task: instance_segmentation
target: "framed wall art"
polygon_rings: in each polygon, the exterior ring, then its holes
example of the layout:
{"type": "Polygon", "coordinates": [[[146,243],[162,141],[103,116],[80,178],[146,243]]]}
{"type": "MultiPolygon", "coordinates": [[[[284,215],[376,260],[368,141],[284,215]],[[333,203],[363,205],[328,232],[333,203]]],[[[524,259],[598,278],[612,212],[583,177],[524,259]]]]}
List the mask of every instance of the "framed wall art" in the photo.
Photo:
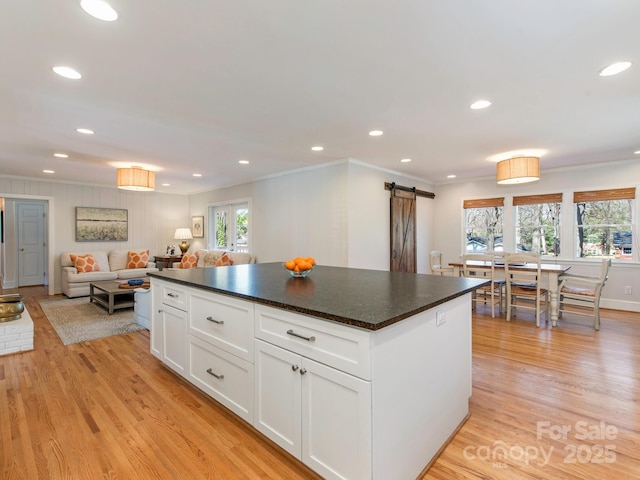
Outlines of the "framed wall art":
{"type": "Polygon", "coordinates": [[[192,223],[191,228],[193,238],[204,238],[204,216],[192,216],[192,223]]]}
{"type": "Polygon", "coordinates": [[[76,242],[105,241],[128,241],[128,210],[124,209],[96,208],[92,207],[76,207],[76,242]]]}

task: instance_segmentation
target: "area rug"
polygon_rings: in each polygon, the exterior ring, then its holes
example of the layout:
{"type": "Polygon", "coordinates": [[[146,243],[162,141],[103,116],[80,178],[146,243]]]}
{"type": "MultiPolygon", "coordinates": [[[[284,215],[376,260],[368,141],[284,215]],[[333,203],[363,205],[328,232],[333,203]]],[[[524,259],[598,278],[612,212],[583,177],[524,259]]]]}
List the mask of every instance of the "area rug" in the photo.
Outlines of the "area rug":
{"type": "Polygon", "coordinates": [[[127,309],[117,310],[110,316],[105,309],[93,303],[89,303],[89,297],[84,298],[41,300],[39,302],[44,313],[65,346],[68,345],[100,338],[134,332],[145,328],[135,322],[134,309],[127,309]]]}

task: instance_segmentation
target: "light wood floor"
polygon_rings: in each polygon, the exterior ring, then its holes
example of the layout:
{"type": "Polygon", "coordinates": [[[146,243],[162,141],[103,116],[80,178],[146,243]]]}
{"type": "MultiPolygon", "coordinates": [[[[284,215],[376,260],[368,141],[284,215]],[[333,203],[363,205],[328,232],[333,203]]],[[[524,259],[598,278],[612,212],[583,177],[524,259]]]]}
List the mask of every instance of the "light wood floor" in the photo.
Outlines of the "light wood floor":
{"type": "MultiPolygon", "coordinates": [[[[47,295],[43,287],[21,289],[35,324],[35,351],[0,357],[0,479],[316,479],[314,474],[199,391],[166,369],[149,352],[149,334],[144,331],[64,347],[40,309],[36,298],[47,295]]],[[[603,310],[601,331],[595,332],[586,318],[565,316],[557,328],[546,326],[536,329],[533,316],[523,312],[509,324],[480,307],[473,318],[473,391],[469,418],[423,479],[612,479],[640,479],[640,314],[603,310]]]]}

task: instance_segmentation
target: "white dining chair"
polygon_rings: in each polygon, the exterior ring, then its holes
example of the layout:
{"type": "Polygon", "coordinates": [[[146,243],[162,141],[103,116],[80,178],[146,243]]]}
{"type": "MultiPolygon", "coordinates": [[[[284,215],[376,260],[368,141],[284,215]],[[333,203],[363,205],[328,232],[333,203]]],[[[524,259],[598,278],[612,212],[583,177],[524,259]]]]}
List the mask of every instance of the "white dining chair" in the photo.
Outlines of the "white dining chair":
{"type": "Polygon", "coordinates": [[[611,259],[602,259],[600,276],[589,276],[566,273],[560,276],[559,297],[559,318],[561,318],[563,312],[593,317],[594,330],[600,330],[600,299],[602,290],[608,279],[608,274],[611,263],[611,259]]]}
{"type": "Polygon", "coordinates": [[[535,310],[536,326],[540,327],[540,315],[544,311],[546,323],[548,322],[549,310],[549,291],[541,286],[541,262],[539,254],[527,253],[507,253],[504,257],[504,262],[506,286],[507,321],[511,321],[512,310],[515,317],[517,308],[535,310]],[[520,268],[526,265],[526,269],[520,268]]]}
{"type": "Polygon", "coordinates": [[[461,257],[462,263],[462,274],[464,277],[489,280],[490,284],[479,288],[473,291],[472,296],[472,309],[479,303],[490,304],[492,318],[495,318],[495,306],[498,305],[498,313],[502,314],[502,308],[504,295],[505,281],[501,279],[496,278],[495,267],[495,256],[488,254],[466,254],[461,257]],[[483,265],[474,264],[473,262],[484,262],[483,265]]]}
{"type": "Polygon", "coordinates": [[[431,272],[435,274],[442,275],[453,275],[454,267],[447,266],[443,265],[442,260],[442,252],[434,250],[430,252],[429,260],[429,264],[431,272]]]}

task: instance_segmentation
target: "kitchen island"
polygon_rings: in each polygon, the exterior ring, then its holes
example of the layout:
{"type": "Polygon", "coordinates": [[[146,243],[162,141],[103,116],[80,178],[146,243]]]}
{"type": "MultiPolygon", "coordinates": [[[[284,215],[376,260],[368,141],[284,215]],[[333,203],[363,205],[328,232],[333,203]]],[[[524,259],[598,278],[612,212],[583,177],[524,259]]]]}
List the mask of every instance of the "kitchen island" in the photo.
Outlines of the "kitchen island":
{"type": "Polygon", "coordinates": [[[487,282],[471,279],[332,267],[316,266],[308,278],[292,278],[279,262],[152,273],[151,351],[163,362],[325,478],[382,479],[414,479],[421,473],[468,415],[468,401],[471,394],[471,291],[487,282]]]}

